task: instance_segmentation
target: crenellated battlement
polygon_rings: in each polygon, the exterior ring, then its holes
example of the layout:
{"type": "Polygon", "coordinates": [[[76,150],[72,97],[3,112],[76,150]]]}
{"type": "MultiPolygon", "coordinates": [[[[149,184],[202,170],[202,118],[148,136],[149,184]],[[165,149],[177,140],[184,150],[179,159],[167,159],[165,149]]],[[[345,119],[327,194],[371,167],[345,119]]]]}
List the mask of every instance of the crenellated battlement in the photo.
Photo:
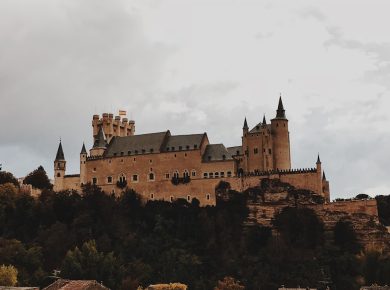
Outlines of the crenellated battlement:
{"type": "Polygon", "coordinates": [[[93,133],[93,137],[96,137],[100,128],[103,128],[104,133],[107,139],[108,144],[114,136],[118,136],[119,137],[130,136],[134,135],[135,131],[135,120],[130,120],[126,117],[122,117],[118,115],[114,117],[114,114],[110,113],[103,113],[101,117],[97,114],[93,115],[92,121],[93,133]]]}
{"type": "Polygon", "coordinates": [[[241,176],[243,177],[262,176],[266,176],[278,174],[279,175],[295,174],[312,173],[317,173],[317,168],[302,168],[300,169],[279,169],[264,171],[258,171],[246,173],[245,173],[241,176]]]}

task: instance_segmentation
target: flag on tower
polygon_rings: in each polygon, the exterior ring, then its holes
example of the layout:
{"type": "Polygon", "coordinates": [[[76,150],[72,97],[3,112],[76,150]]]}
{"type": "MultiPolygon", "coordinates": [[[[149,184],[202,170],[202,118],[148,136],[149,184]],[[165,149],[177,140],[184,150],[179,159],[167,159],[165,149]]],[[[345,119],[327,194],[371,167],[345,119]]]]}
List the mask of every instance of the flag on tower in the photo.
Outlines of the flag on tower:
{"type": "Polygon", "coordinates": [[[127,112],[123,110],[119,110],[119,116],[126,116],[126,114],[127,112]]]}

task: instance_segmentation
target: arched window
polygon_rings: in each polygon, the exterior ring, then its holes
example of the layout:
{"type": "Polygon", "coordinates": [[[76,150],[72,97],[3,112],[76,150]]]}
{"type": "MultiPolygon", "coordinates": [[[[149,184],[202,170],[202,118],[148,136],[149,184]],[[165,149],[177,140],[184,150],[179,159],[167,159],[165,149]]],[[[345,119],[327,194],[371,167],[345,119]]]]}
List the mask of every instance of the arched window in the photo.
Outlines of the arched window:
{"type": "Polygon", "coordinates": [[[194,170],[191,171],[191,176],[194,177],[196,177],[196,171],[194,170]]]}
{"type": "Polygon", "coordinates": [[[151,171],[148,175],[149,182],[150,181],[154,181],[155,179],[155,174],[152,172],[151,171]]]}
{"type": "Polygon", "coordinates": [[[57,173],[57,177],[61,177],[61,174],[59,173],[57,173]]]}
{"type": "Polygon", "coordinates": [[[122,173],[119,177],[119,182],[123,183],[124,182],[126,181],[126,176],[123,174],[122,173]]]}
{"type": "Polygon", "coordinates": [[[209,200],[210,200],[210,194],[206,194],[206,199],[209,200]]]}
{"type": "Polygon", "coordinates": [[[175,178],[179,178],[179,173],[176,169],[176,171],[174,171],[173,176],[175,178]]]}
{"type": "Polygon", "coordinates": [[[92,184],[96,185],[97,183],[97,179],[98,178],[94,177],[92,179],[92,184]]]}
{"type": "Polygon", "coordinates": [[[191,196],[189,195],[187,195],[187,201],[190,202],[191,200],[191,196]]]}
{"type": "Polygon", "coordinates": [[[184,177],[189,177],[189,173],[187,169],[185,171],[184,169],[183,176],[184,177]]]}

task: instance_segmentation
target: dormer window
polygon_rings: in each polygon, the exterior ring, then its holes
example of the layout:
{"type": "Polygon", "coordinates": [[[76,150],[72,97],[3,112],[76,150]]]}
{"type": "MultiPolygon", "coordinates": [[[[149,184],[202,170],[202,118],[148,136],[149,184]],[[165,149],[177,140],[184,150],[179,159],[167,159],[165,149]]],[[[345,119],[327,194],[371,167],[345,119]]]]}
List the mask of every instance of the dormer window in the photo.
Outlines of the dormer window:
{"type": "Polygon", "coordinates": [[[121,156],[125,155],[124,154],[124,152],[121,152],[121,156]]]}
{"type": "Polygon", "coordinates": [[[146,152],[145,149],[142,149],[142,153],[144,154],[146,152]]]}
{"type": "Polygon", "coordinates": [[[211,161],[211,156],[208,156],[208,161],[211,161]]]}
{"type": "Polygon", "coordinates": [[[167,147],[167,151],[171,150],[169,149],[171,148],[167,147]]]}
{"type": "Polygon", "coordinates": [[[150,150],[150,153],[153,153],[154,151],[154,149],[152,147],[150,150]]]}
{"type": "Polygon", "coordinates": [[[226,155],[223,155],[222,158],[224,160],[226,160],[226,155]]]}
{"type": "Polygon", "coordinates": [[[181,151],[182,150],[182,146],[179,146],[179,150],[181,151]]]}
{"type": "Polygon", "coordinates": [[[131,151],[128,151],[128,155],[131,155],[131,151]]]}
{"type": "Polygon", "coordinates": [[[175,147],[171,147],[171,150],[174,151],[175,149],[175,147]]]}
{"type": "Polygon", "coordinates": [[[186,149],[189,150],[190,148],[189,144],[188,146],[187,144],[186,149]]]}
{"type": "Polygon", "coordinates": [[[117,153],[112,154],[115,156],[117,156],[117,153]]]}
{"type": "Polygon", "coordinates": [[[135,150],[135,154],[138,154],[138,150],[135,150]]]}
{"type": "Polygon", "coordinates": [[[195,143],[194,145],[194,149],[197,149],[197,145],[195,143]]]}

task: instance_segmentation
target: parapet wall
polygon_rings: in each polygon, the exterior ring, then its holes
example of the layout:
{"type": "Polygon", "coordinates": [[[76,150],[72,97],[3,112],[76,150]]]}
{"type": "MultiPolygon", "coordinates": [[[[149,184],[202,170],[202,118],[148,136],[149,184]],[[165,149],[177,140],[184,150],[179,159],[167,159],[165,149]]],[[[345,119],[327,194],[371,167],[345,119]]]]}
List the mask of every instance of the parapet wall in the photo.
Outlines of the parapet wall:
{"type": "Polygon", "coordinates": [[[341,201],[333,202],[321,205],[324,210],[335,212],[346,212],[351,214],[362,213],[372,216],[378,216],[377,201],[374,199],[370,199],[366,200],[359,200],[341,201]]]}

